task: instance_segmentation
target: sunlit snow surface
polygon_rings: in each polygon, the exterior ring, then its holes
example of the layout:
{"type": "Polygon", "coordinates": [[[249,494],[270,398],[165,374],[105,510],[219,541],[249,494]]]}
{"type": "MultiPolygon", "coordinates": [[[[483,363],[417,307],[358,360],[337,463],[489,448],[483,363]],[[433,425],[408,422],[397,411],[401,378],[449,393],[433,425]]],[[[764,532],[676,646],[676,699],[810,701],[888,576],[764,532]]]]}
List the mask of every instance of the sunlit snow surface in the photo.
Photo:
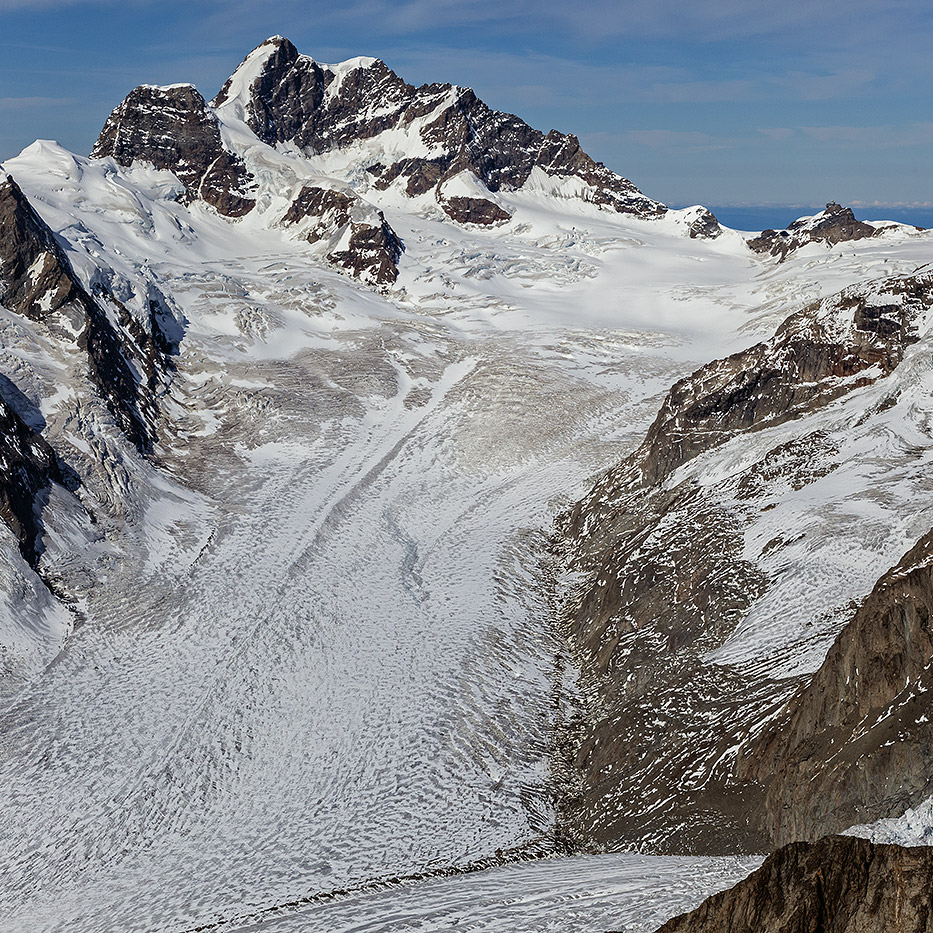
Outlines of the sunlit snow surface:
{"type": "MultiPolygon", "coordinates": [[[[556,512],[584,493],[589,476],[618,460],[639,440],[668,384],[706,360],[766,336],[793,306],[860,278],[912,269],[926,258],[929,238],[900,236],[837,251],[809,250],[779,270],[752,257],[735,233],[710,243],[688,239],[676,216],[655,223],[622,218],[531,191],[508,196],[516,218],[499,231],[463,230],[429,212],[385,211],[406,246],[398,285],[385,295],[365,290],[324,265],[311,248],[274,225],[275,204],[235,225],[171,198],[178,185],[169,174],[78,160],[52,144],[39,144],[5,165],[68,244],[80,275],[100,277],[138,312],[156,287],[184,321],[185,335],[170,398],[159,471],[141,465],[124,493],[134,506],[114,553],[101,555],[82,605],[87,621],[45,673],[28,677],[0,719],[0,851],[4,852],[0,921],[4,930],[181,930],[366,882],[456,866],[546,840],[553,821],[548,752],[560,645],[551,628],[553,591],[545,541],[556,512]]],[[[467,929],[645,929],[749,868],[713,860],[657,861],[613,858],[543,862],[360,895],[269,920],[268,929],[447,929],[458,915],[467,929]]],[[[268,154],[270,178],[309,172],[268,154]]]]}
{"type": "Polygon", "coordinates": [[[618,931],[622,933],[648,933],[672,916],[693,908],[710,894],[730,887],[759,865],[759,858],[667,858],[619,854],[566,858],[512,865],[474,874],[425,881],[283,909],[274,913],[230,920],[217,928],[217,933],[313,933],[326,930],[330,933],[407,933],[446,933],[451,930],[466,933],[567,933],[571,931],[618,931]]]}

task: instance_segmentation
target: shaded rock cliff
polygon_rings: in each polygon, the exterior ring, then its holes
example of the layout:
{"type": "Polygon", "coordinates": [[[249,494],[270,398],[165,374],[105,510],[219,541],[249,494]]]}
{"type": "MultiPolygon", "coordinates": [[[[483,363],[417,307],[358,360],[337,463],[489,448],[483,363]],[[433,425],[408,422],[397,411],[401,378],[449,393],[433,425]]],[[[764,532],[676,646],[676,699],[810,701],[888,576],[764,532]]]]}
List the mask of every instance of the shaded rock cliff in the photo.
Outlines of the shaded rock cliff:
{"type": "Polygon", "coordinates": [[[158,413],[154,394],[168,363],[156,340],[114,297],[101,293],[96,301],[78,281],[61,246],[12,178],[4,175],[0,181],[0,301],[6,308],[45,325],[56,336],[75,343],[86,354],[90,378],[120,427],[141,452],[151,450],[158,413]],[[139,378],[130,360],[137,366],[139,378]]]}
{"type": "Polygon", "coordinates": [[[933,848],[874,844],[859,838],[832,836],[813,843],[795,842],[773,853],[757,871],[731,889],[711,896],[693,911],[672,919],[663,925],[657,933],[929,933],[933,928],[933,848]]]}
{"type": "Polygon", "coordinates": [[[53,450],[45,440],[25,423],[4,400],[0,398],[0,515],[16,536],[21,554],[31,566],[35,567],[41,550],[42,523],[41,512],[53,482],[66,486],[66,477],[53,450]]]}
{"type": "Polygon", "coordinates": [[[766,787],[764,809],[756,813],[769,837],[779,844],[795,839],[810,839],[860,823],[898,815],[933,794],[933,534],[933,530],[916,543],[896,566],[883,575],[838,637],[817,673],[790,701],[768,730],[744,748],[737,767],[738,776],[766,787]]]}
{"type": "Polygon", "coordinates": [[[109,116],[91,153],[92,158],[112,157],[121,166],[130,166],[135,161],[148,162],[156,168],[172,171],[185,186],[188,200],[201,199],[228,217],[240,217],[252,210],[256,203],[249,195],[252,180],[241,158],[224,147],[216,118],[198,91],[191,85],[160,87],[145,85],[135,88],[109,116]]]}

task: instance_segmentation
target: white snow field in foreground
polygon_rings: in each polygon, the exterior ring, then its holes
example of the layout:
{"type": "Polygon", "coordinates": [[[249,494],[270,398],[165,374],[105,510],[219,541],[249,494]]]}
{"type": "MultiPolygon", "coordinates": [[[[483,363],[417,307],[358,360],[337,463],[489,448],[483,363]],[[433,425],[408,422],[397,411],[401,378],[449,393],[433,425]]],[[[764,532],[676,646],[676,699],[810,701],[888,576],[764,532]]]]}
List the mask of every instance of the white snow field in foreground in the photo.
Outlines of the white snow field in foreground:
{"type": "Polygon", "coordinates": [[[712,893],[729,888],[759,866],[761,859],[727,858],[648,857],[631,853],[554,859],[510,865],[478,873],[426,881],[282,910],[270,915],[235,919],[217,926],[217,933],[307,933],[326,930],[330,933],[448,933],[568,933],[574,931],[649,933],[670,917],[691,909],[712,893]]]}
{"type": "MultiPolygon", "coordinates": [[[[497,230],[466,230],[429,216],[386,210],[407,248],[398,285],[384,294],[360,289],[259,213],[233,225],[198,205],[182,207],[169,174],[80,159],[52,144],[38,144],[5,165],[49,224],[67,240],[79,275],[103,277],[129,307],[144,307],[150,285],[171,301],[187,324],[170,396],[161,401],[173,425],[163,438],[160,467],[126,461],[124,525],[106,553],[90,553],[83,624],[48,669],[26,677],[0,717],[0,849],[6,856],[0,891],[0,929],[11,931],[179,931],[376,880],[466,865],[502,850],[547,846],[553,824],[549,749],[559,657],[546,543],[556,513],[582,494],[592,474],[618,461],[639,440],[668,384],[704,361],[768,335],[792,306],[856,280],[915,268],[928,248],[927,237],[880,238],[832,252],[809,248],[779,268],[755,259],[731,231],[715,242],[688,239],[676,218],[642,222],[521,193],[510,196],[515,219],[497,230]]],[[[752,863],[611,856],[515,866],[317,904],[256,929],[361,930],[448,929],[458,917],[470,930],[643,929],[745,873],[752,863]]],[[[48,641],[42,661],[51,661],[61,644],[48,641]]]]}

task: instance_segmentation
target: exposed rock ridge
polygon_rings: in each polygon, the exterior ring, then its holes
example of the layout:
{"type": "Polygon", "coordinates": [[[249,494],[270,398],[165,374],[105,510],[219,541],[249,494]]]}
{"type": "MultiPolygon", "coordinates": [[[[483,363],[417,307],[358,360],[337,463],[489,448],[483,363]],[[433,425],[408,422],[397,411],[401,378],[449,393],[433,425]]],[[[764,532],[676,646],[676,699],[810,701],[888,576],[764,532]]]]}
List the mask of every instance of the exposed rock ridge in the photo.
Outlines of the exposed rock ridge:
{"type": "Polygon", "coordinates": [[[656,484],[697,454],[726,442],[737,434],[779,424],[814,410],[847,393],[890,373],[902,360],[906,349],[917,340],[916,325],[933,303],[933,274],[890,278],[874,284],[852,286],[790,316],[770,340],[707,365],[672,387],[638,454],[642,483],[656,484]]]}
{"type": "Polygon", "coordinates": [[[876,845],[860,838],[832,836],[813,843],[795,842],[773,853],[758,870],[729,890],[715,894],[691,912],[669,920],[657,933],[846,933],[930,933],[933,929],[933,848],[876,845]]]}
{"type": "Polygon", "coordinates": [[[252,52],[211,103],[220,111],[227,106],[242,108],[245,120],[258,137],[271,145],[290,142],[310,153],[326,152],[371,139],[390,129],[408,131],[418,121],[417,139],[431,154],[406,156],[390,165],[375,164],[369,167],[377,187],[385,188],[400,178],[406,179],[406,193],[413,197],[423,194],[463,172],[473,174],[489,192],[520,189],[535,168],[554,178],[576,178],[588,186],[587,199],[620,212],[652,217],[664,214],[667,208],[643,195],[635,185],[588,157],[574,136],[553,131],[544,134],[513,115],[491,110],[470,90],[446,84],[409,85],[379,60],[363,60],[339,74],[300,54],[289,40],[274,36],[252,52]]]}
{"type": "Polygon", "coordinates": [[[726,640],[768,584],[757,564],[745,558],[744,523],[758,512],[743,505],[762,486],[781,478],[803,487],[833,469],[831,440],[812,431],[775,447],[741,473],[705,488],[688,477],[674,482],[678,467],[735,437],[817,412],[837,399],[890,373],[900,362],[933,304],[933,275],[894,278],[844,290],[789,317],[771,340],[706,366],[673,386],[640,448],[605,475],[563,519],[560,531],[568,568],[579,576],[564,612],[568,636],[591,707],[570,767],[579,777],[578,793],[569,797],[564,815],[566,827],[586,849],[640,844],[664,852],[759,851],[772,843],[767,827],[754,814],[761,785],[735,777],[734,752],[756,722],[774,714],[799,683],[749,675],[704,660],[726,640]]]}
{"type": "Polygon", "coordinates": [[[127,167],[138,161],[151,163],[155,168],[171,170],[185,186],[188,200],[202,199],[227,217],[241,217],[254,208],[256,202],[250,195],[252,180],[241,158],[224,147],[216,118],[198,91],[192,85],[178,85],[166,88],[144,85],[133,90],[108,118],[91,153],[92,158],[112,157],[118,164],[127,167]]]}
{"type": "Polygon", "coordinates": [[[781,231],[765,230],[757,237],[747,240],[748,245],[755,251],[769,253],[783,261],[789,253],[811,242],[822,242],[830,246],[843,242],[879,235],[883,229],[856,219],[851,208],[841,206],[834,202],[829,202],[824,211],[811,217],[800,218],[781,231]]]}
{"type": "Polygon", "coordinates": [[[394,283],[398,276],[398,262],[404,247],[382,212],[365,203],[351,191],[341,191],[307,184],[301,191],[282,220],[288,224],[299,224],[308,219],[314,221],[304,234],[310,243],[327,241],[330,250],[326,258],[369,284],[386,285],[394,283]]]}
{"type": "Polygon", "coordinates": [[[739,777],[766,787],[765,808],[758,812],[764,829],[778,845],[792,839],[808,839],[886,817],[897,816],[933,794],[933,530],[918,541],[893,568],[883,575],[838,637],[815,675],[790,701],[770,729],[744,749],[737,768],[739,777]]]}
{"type": "Polygon", "coordinates": [[[141,452],[148,452],[152,448],[157,412],[154,393],[165,363],[151,336],[112,296],[101,294],[100,299],[112,305],[120,320],[120,329],[113,325],[104,308],[90,296],[77,279],[65,254],[49,228],[32,207],[14,180],[6,176],[0,184],[0,302],[10,310],[42,323],[58,336],[75,340],[77,346],[86,352],[90,376],[119,426],[141,452]],[[128,359],[133,359],[145,375],[145,379],[137,380],[128,359]]]}
{"type": "Polygon", "coordinates": [[[0,515],[16,536],[20,551],[28,563],[35,568],[41,548],[41,512],[50,487],[53,482],[65,485],[66,479],[53,450],[45,440],[24,422],[4,400],[0,397],[0,515]]]}

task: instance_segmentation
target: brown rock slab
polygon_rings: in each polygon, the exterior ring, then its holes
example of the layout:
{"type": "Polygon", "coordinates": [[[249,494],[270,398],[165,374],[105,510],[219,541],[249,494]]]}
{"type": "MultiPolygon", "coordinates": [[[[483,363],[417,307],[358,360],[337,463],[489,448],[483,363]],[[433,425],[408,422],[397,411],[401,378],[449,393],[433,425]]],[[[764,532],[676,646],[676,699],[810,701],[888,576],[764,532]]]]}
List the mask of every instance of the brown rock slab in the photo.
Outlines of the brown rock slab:
{"type": "Polygon", "coordinates": [[[933,847],[908,848],[895,845],[879,845],[854,837],[831,836],[812,843],[794,842],[771,854],[761,867],[731,889],[711,896],[693,911],[666,922],[656,933],[930,933],[933,929],[933,847]]]}

